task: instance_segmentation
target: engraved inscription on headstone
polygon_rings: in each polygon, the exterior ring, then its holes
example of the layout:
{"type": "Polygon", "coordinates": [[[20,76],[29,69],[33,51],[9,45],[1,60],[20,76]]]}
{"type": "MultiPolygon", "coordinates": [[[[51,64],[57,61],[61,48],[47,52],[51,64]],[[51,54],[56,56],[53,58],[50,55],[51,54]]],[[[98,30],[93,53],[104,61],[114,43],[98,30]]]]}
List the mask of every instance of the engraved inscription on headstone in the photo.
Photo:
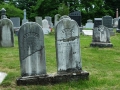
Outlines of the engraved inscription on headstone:
{"type": "Polygon", "coordinates": [[[13,47],[14,45],[14,37],[13,24],[11,20],[6,18],[4,18],[0,20],[0,46],[3,47],[13,47]]]}
{"type": "Polygon", "coordinates": [[[45,55],[44,40],[44,36],[42,28],[38,23],[32,22],[28,22],[30,23],[26,23],[23,25],[21,27],[18,34],[19,48],[20,59],[21,69],[21,75],[24,76],[32,76],[37,75],[46,74],[46,70],[45,55]]]}
{"type": "Polygon", "coordinates": [[[63,18],[63,20],[62,18],[56,26],[56,31],[55,29],[56,33],[55,32],[56,36],[55,34],[56,45],[56,49],[57,61],[57,66],[58,64],[57,69],[59,74],[70,72],[76,72],[82,70],[82,65],[80,53],[80,46],[79,31],[79,27],[77,23],[73,20],[72,20],[69,18],[63,18]]]}

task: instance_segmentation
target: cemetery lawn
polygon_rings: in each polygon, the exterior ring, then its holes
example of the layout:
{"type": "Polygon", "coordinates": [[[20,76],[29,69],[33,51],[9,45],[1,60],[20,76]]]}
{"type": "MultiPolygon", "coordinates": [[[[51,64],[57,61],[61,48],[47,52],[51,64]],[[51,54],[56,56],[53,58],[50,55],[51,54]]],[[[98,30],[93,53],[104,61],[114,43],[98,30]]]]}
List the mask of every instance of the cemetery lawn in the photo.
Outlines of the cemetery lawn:
{"type": "MultiPolygon", "coordinates": [[[[53,85],[37,85],[21,86],[17,86],[16,83],[16,79],[20,77],[21,76],[20,67],[19,54],[18,45],[18,41],[17,36],[13,36],[15,37],[15,47],[9,48],[1,48],[0,46],[0,72],[4,72],[8,74],[7,76],[0,86],[0,90],[120,90],[120,34],[116,33],[116,35],[111,37],[111,42],[113,45],[113,47],[111,48],[97,48],[99,47],[94,48],[89,46],[92,41],[92,37],[90,36],[85,36],[81,35],[80,38],[81,46],[81,50],[82,66],[83,70],[88,71],[90,75],[88,80],[81,81],[83,80],[76,81],[72,81],[67,83],[61,83],[53,85]]],[[[50,73],[56,73],[57,71],[55,47],[55,39],[54,34],[49,34],[51,35],[45,35],[44,40],[45,38],[45,45],[46,57],[47,71],[48,75],[50,73]]]]}

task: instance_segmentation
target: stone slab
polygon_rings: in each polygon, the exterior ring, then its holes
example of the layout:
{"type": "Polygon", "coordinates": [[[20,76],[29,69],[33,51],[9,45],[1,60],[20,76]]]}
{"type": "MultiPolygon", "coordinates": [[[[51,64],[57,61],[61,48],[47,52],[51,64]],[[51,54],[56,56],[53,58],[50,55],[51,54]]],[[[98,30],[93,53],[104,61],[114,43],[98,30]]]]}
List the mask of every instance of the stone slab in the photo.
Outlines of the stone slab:
{"type": "Polygon", "coordinates": [[[117,29],[116,32],[119,33],[120,33],[120,29],[117,29]]]}
{"type": "Polygon", "coordinates": [[[1,84],[3,80],[4,80],[7,75],[6,73],[2,72],[0,72],[0,84],[1,84]]]}
{"type": "Polygon", "coordinates": [[[86,71],[80,71],[79,73],[75,73],[61,74],[47,75],[39,76],[25,77],[21,77],[16,80],[16,83],[18,86],[23,85],[42,85],[55,84],[63,82],[75,81],[82,80],[89,80],[89,73],[86,71]]]}
{"type": "Polygon", "coordinates": [[[92,36],[93,34],[93,30],[82,30],[83,35],[88,35],[92,36]]]}
{"type": "Polygon", "coordinates": [[[113,47],[113,44],[111,43],[105,43],[97,42],[93,42],[89,45],[92,47],[113,47]]]}

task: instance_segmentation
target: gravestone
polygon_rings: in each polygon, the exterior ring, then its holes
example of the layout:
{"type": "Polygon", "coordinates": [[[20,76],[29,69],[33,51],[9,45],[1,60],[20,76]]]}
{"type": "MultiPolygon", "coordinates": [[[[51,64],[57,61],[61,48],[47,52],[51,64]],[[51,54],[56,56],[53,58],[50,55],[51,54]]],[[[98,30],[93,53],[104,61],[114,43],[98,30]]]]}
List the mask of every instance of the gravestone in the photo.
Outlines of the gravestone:
{"type": "Polygon", "coordinates": [[[20,26],[20,17],[12,17],[9,19],[13,22],[14,30],[15,34],[18,35],[18,33],[20,26]]]}
{"type": "Polygon", "coordinates": [[[116,28],[118,27],[118,22],[119,18],[114,18],[113,23],[113,27],[116,28]]]}
{"type": "Polygon", "coordinates": [[[116,30],[117,33],[120,33],[120,19],[119,17],[118,24],[118,28],[116,30]]]}
{"type": "Polygon", "coordinates": [[[4,18],[0,20],[0,47],[13,47],[14,45],[14,37],[13,24],[11,20],[6,18],[4,18]]]}
{"type": "Polygon", "coordinates": [[[99,27],[97,26],[102,25],[102,18],[94,18],[94,27],[99,27]]]}
{"type": "Polygon", "coordinates": [[[61,14],[56,14],[54,18],[54,26],[56,26],[59,21],[60,15],[61,14]]]}
{"type": "Polygon", "coordinates": [[[38,16],[36,16],[35,19],[36,23],[38,23],[41,27],[42,25],[42,17],[38,16]]]}
{"type": "Polygon", "coordinates": [[[81,12],[79,11],[75,11],[73,12],[72,12],[69,14],[70,18],[76,21],[81,28],[81,12]]]}
{"type": "MultiPolygon", "coordinates": [[[[59,74],[46,74],[45,54],[44,41],[44,37],[42,28],[37,23],[33,22],[29,22],[22,25],[19,31],[18,36],[20,58],[21,74],[22,77],[18,78],[16,81],[17,85],[39,85],[54,84],[62,82],[66,82],[73,81],[73,80],[77,81],[80,79],[84,80],[88,79],[89,73],[85,71],[82,70],[80,51],[79,37],[78,30],[79,28],[76,22],[74,21],[67,21],[68,29],[64,21],[65,27],[66,29],[65,29],[61,27],[60,26],[61,22],[59,22],[60,24],[56,26],[58,27],[57,34],[58,38],[57,41],[60,42],[56,44],[64,51],[57,53],[60,57],[61,54],[63,56],[62,61],[66,63],[64,64],[62,67],[61,62],[62,64],[61,60],[58,64],[58,67],[64,70],[58,70],[59,74]],[[65,70],[67,70],[67,74],[60,74],[65,70]],[[60,35],[58,35],[58,34],[60,31],[60,35]],[[58,40],[59,39],[64,39],[62,40],[58,40]],[[61,36],[61,33],[62,34],[64,35],[61,36]],[[66,66],[65,67],[64,65],[68,65],[66,66]],[[72,33],[72,38],[71,36],[72,33]],[[69,56],[68,58],[66,57],[69,56]],[[67,62],[64,61],[66,60],[67,62]],[[63,45],[63,49],[62,47],[63,45]],[[59,28],[60,27],[60,30],[59,28]],[[71,27],[73,28],[70,28],[71,27]],[[66,31],[67,30],[69,31],[66,31]],[[67,32],[64,32],[65,31],[67,32]],[[61,46],[60,45],[61,43],[61,46]],[[66,47],[67,46],[69,47],[66,47]],[[66,55],[63,55],[64,54],[66,55]]],[[[58,49],[56,50],[61,50],[59,49],[58,49]]]]}
{"type": "Polygon", "coordinates": [[[59,20],[66,18],[69,18],[70,20],[70,17],[66,15],[64,15],[60,17],[59,20]]]}
{"type": "Polygon", "coordinates": [[[45,17],[45,18],[48,22],[50,28],[53,28],[52,17],[48,16],[45,17]]]}
{"type": "Polygon", "coordinates": [[[21,75],[22,77],[26,76],[30,76],[41,75],[46,74],[46,70],[45,55],[44,40],[44,36],[43,31],[41,26],[40,28],[40,25],[34,22],[28,22],[30,23],[25,23],[25,24],[21,26],[18,34],[19,49],[20,59],[21,71],[21,75]]]}
{"type": "Polygon", "coordinates": [[[27,22],[29,21],[26,19],[26,9],[22,10],[24,11],[24,17],[22,21],[22,25],[27,22]]]}
{"type": "Polygon", "coordinates": [[[7,18],[6,13],[6,11],[3,7],[1,10],[1,19],[6,18],[7,18]]]}
{"type": "Polygon", "coordinates": [[[92,20],[88,19],[90,20],[87,20],[87,22],[85,26],[85,28],[89,28],[93,29],[94,24],[92,20]]]}
{"type": "Polygon", "coordinates": [[[42,20],[43,32],[45,34],[49,34],[51,31],[47,20],[45,19],[42,20]]]}
{"type": "MultiPolygon", "coordinates": [[[[82,72],[82,64],[80,52],[80,43],[79,28],[78,23],[77,25],[76,21],[72,20],[69,18],[63,18],[63,20],[62,18],[56,26],[55,34],[56,48],[56,52],[57,68],[57,73],[61,75],[65,74],[67,78],[68,73],[69,74],[71,74],[71,77],[68,78],[72,78],[73,75],[76,76],[82,72]]],[[[88,73],[84,73],[87,74],[85,77],[88,77],[88,73]]],[[[84,79],[84,76],[83,77],[84,79]]]]}
{"type": "Polygon", "coordinates": [[[110,36],[114,36],[115,34],[113,30],[113,20],[111,16],[105,15],[107,16],[103,16],[102,19],[102,25],[104,25],[104,26],[109,28],[110,34],[110,36]]]}
{"type": "Polygon", "coordinates": [[[102,25],[98,26],[100,27],[95,27],[93,30],[93,34],[92,43],[89,45],[92,47],[97,47],[95,46],[100,47],[112,47],[113,46],[111,42],[110,44],[110,33],[108,28],[102,25]]]}

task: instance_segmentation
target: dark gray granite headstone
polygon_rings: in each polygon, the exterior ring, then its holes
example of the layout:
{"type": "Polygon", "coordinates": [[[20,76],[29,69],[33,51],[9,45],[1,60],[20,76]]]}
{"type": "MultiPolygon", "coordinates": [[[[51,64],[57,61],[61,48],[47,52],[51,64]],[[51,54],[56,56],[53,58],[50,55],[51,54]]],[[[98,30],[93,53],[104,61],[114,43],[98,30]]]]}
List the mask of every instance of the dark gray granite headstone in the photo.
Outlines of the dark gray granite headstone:
{"type": "Polygon", "coordinates": [[[72,72],[76,72],[82,70],[82,65],[80,51],[80,42],[79,31],[79,27],[77,23],[73,20],[72,20],[69,18],[63,18],[63,20],[62,18],[56,26],[55,34],[56,46],[57,62],[57,70],[59,74],[72,72]]]}
{"type": "Polygon", "coordinates": [[[30,23],[25,23],[25,24],[21,26],[18,34],[19,50],[20,57],[21,71],[21,75],[24,76],[32,76],[46,74],[46,69],[45,54],[44,40],[44,36],[42,28],[38,23],[32,22],[28,22],[30,23]]]}
{"type": "Polygon", "coordinates": [[[76,21],[81,28],[81,12],[79,11],[75,11],[73,12],[72,12],[69,14],[70,18],[76,21]]]}
{"type": "Polygon", "coordinates": [[[95,47],[93,46],[104,47],[112,47],[113,46],[111,42],[110,44],[110,33],[108,28],[102,25],[98,26],[100,27],[95,27],[93,30],[93,39],[91,44],[89,45],[91,46],[95,47]]]}
{"type": "Polygon", "coordinates": [[[110,16],[103,16],[102,19],[102,25],[104,25],[104,26],[109,28],[113,28],[113,27],[112,23],[113,25],[112,17],[110,16]]]}
{"type": "Polygon", "coordinates": [[[13,47],[14,45],[14,37],[13,24],[11,20],[6,18],[4,18],[0,20],[0,47],[13,47]]]}
{"type": "Polygon", "coordinates": [[[111,16],[105,15],[107,16],[103,16],[102,19],[102,25],[104,25],[104,26],[109,28],[110,36],[114,36],[115,34],[113,30],[113,18],[111,16]]]}
{"type": "Polygon", "coordinates": [[[102,18],[94,18],[94,27],[99,27],[97,26],[102,25],[102,18]]]}

